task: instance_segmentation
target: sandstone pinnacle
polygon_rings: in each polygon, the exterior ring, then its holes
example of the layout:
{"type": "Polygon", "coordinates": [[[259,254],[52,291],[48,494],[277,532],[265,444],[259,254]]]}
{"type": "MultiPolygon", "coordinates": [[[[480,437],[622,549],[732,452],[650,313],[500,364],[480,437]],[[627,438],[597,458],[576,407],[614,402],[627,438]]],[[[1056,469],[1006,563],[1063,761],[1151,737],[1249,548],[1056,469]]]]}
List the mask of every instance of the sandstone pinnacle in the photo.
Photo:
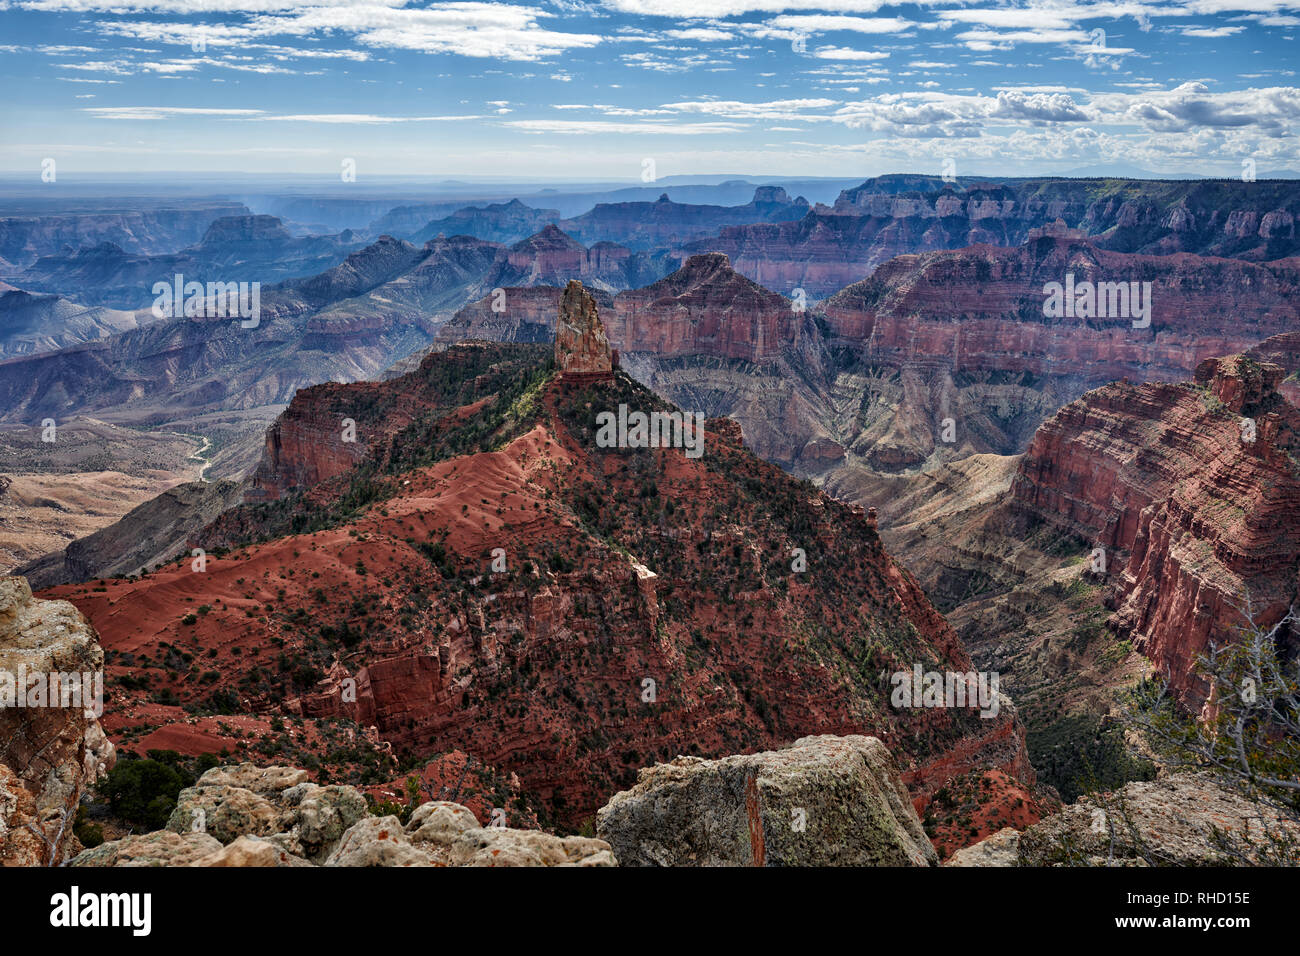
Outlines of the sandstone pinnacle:
{"type": "Polygon", "coordinates": [[[596,381],[612,379],[613,360],[609,342],[594,299],[579,281],[570,279],[561,298],[556,324],[555,355],[556,364],[565,381],[596,381]]]}

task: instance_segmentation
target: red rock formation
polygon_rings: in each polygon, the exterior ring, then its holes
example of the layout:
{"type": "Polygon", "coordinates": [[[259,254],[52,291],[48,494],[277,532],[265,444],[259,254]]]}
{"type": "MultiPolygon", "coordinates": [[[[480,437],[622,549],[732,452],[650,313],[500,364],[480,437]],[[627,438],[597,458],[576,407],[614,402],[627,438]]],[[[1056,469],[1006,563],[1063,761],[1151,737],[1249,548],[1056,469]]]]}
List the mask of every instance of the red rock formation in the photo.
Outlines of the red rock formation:
{"type": "Polygon", "coordinates": [[[562,296],[556,318],[554,354],[556,366],[560,371],[563,380],[570,383],[604,381],[613,381],[613,365],[610,345],[594,299],[576,279],[567,284],[562,296]]]}
{"type": "Polygon", "coordinates": [[[331,383],[303,390],[318,393],[316,399],[310,403],[295,402],[267,430],[264,453],[245,497],[248,501],[274,500],[291,488],[311,489],[324,481],[347,472],[364,456],[367,446],[364,434],[358,441],[355,418],[349,417],[347,407],[331,412],[325,410],[331,407],[330,397],[338,395],[338,385],[331,383]]]}
{"type": "Polygon", "coordinates": [[[1300,413],[1274,390],[1284,371],[1239,356],[1206,362],[1197,370],[1196,384],[1108,385],[1063,408],[1034,438],[1012,485],[1013,500],[1025,511],[1081,538],[1081,550],[1105,547],[1116,612],[1113,622],[1172,682],[1176,690],[1195,707],[1207,692],[1193,674],[1193,663],[1209,642],[1232,640],[1248,596],[1261,624],[1268,626],[1280,619],[1297,599],[1297,563],[1300,559],[1300,473],[1295,457],[1300,448],[1300,413]]]}
{"type": "MultiPolygon", "coordinates": [[[[438,330],[435,341],[444,345],[473,340],[522,343],[528,342],[548,343],[554,340],[556,317],[563,291],[560,287],[544,285],[531,287],[508,287],[492,293],[462,308],[438,330]]],[[[587,289],[603,315],[608,317],[614,309],[614,298],[601,289],[587,289]]]]}
{"type": "Polygon", "coordinates": [[[1013,249],[986,246],[893,259],[867,280],[844,289],[821,305],[834,335],[846,343],[862,344],[868,361],[899,366],[912,363],[964,371],[1009,371],[1071,376],[1096,384],[1121,378],[1183,380],[1206,358],[1238,352],[1300,323],[1296,301],[1300,286],[1300,263],[1290,260],[1260,265],[1186,255],[1148,256],[1111,252],[1079,239],[1044,236],[1013,249]],[[1150,328],[1135,328],[1131,316],[1089,319],[1044,317],[1045,285],[1064,282],[1069,273],[1076,282],[1151,282],[1150,328]]]}
{"type": "MultiPolygon", "coordinates": [[[[964,672],[973,668],[960,641],[908,574],[893,563],[864,519],[745,451],[735,422],[709,421],[702,460],[677,449],[603,449],[595,444],[587,393],[551,383],[524,403],[516,390],[543,366],[536,346],[460,346],[428,356],[417,371],[378,386],[343,386],[357,405],[409,410],[411,425],[399,431],[358,429],[369,443],[366,470],[326,478],[277,509],[243,506],[245,529],[262,520],[263,540],[211,559],[203,575],[181,565],[132,581],[62,590],[91,616],[113,650],[153,658],[162,644],[190,649],[217,678],[215,687],[152,669],[153,691],[171,690],[188,703],[222,688],[238,690],[239,712],[355,719],[396,751],[427,756],[459,749],[518,778],[558,816],[577,824],[643,765],[684,753],[715,755],[768,748],[810,733],[870,733],[883,739],[914,779],[922,802],[951,775],[999,768],[1019,787],[1033,786],[1020,726],[1009,703],[991,720],[964,709],[890,707],[887,674],[918,661],[964,672]],[[327,653],[337,664],[315,689],[293,688],[293,662],[327,653]],[[480,400],[454,414],[445,409],[453,373],[480,400]],[[493,451],[419,458],[433,450],[464,447],[460,426],[493,451]],[[252,650],[279,647],[290,670],[271,668],[252,650]],[[373,505],[354,511],[332,506],[357,500],[369,488],[373,505]],[[322,530],[276,537],[303,518],[322,530]],[[790,571],[794,547],[806,549],[807,571],[790,571]],[[523,407],[532,417],[490,430],[523,407]],[[504,549],[506,571],[493,571],[494,548],[504,549]],[[185,624],[184,616],[201,603],[210,610],[185,624]]],[[[300,391],[287,421],[328,421],[342,407],[330,389],[300,391]]],[[[290,460],[283,442],[266,469],[265,487],[289,488],[321,465],[290,460]]],[[[647,405],[657,400],[621,375],[611,387],[610,402],[647,405]]],[[[123,727],[177,719],[142,706],[123,727]]],[[[585,309],[590,306],[577,283],[568,289],[585,309]]]]}
{"type": "Polygon", "coordinates": [[[611,341],[623,352],[650,352],[660,356],[707,355],[761,362],[793,346],[803,323],[791,302],[735,272],[725,254],[715,253],[690,257],[674,274],[641,289],[619,293],[615,298],[615,309],[609,324],[611,341]]]}
{"type": "MultiPolygon", "coordinates": [[[[672,275],[638,290],[622,292],[611,298],[599,289],[586,290],[599,307],[610,344],[624,353],[646,353],[666,358],[690,355],[718,356],[756,362],[769,360],[799,344],[806,331],[805,313],[797,312],[791,302],[736,273],[724,254],[695,255],[672,275]]],[[[550,341],[554,331],[554,315],[561,296],[560,289],[548,285],[529,288],[504,288],[462,308],[438,333],[438,341],[448,343],[481,338],[492,341],[550,341]]]]}
{"type": "Polygon", "coordinates": [[[1288,182],[1248,184],[1218,181],[1167,183],[1134,181],[1029,179],[1004,184],[980,182],[967,188],[920,176],[883,176],[843,192],[832,208],[820,204],[801,220],[726,226],[714,237],[687,242],[679,247],[680,256],[712,251],[726,252],[739,272],[785,295],[803,287],[811,298],[819,298],[869,276],[874,269],[896,256],[985,244],[1016,246],[1057,220],[1094,238],[1099,246],[1123,252],[1165,255],[1183,252],[1264,261],[1295,255],[1300,247],[1294,220],[1300,215],[1300,193],[1288,182]]]}
{"type": "Polygon", "coordinates": [[[589,249],[551,223],[535,234],[500,252],[493,266],[475,288],[475,295],[486,295],[499,288],[549,285],[560,286],[575,277],[593,288],[612,291],[628,288],[639,273],[640,267],[629,249],[611,242],[599,242],[589,249]]]}

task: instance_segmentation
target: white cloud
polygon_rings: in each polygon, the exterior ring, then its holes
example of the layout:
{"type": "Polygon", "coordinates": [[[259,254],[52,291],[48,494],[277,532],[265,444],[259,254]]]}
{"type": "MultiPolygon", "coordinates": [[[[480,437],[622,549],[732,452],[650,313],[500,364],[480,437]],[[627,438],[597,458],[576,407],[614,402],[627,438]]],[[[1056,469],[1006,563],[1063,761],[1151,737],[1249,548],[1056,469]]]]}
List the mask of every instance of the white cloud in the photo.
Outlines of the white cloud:
{"type": "Polygon", "coordinates": [[[875,18],[840,15],[782,15],[767,22],[773,27],[783,30],[790,30],[799,33],[820,33],[836,31],[847,31],[868,34],[891,34],[900,33],[917,26],[916,22],[900,18],[875,18]]]}
{"type": "Polygon", "coordinates": [[[864,61],[884,59],[890,56],[889,52],[879,51],[865,51],[848,48],[825,46],[816,49],[812,54],[815,58],[822,59],[864,61]]]}
{"type": "Polygon", "coordinates": [[[175,116],[251,117],[261,115],[264,111],[256,109],[187,108],[177,107],[88,107],[83,110],[101,119],[122,120],[160,120],[175,116]]]}
{"type": "Polygon", "coordinates": [[[415,117],[389,116],[366,114],[290,114],[288,115],[267,115],[256,117],[262,121],[300,122],[341,125],[368,125],[433,122],[442,122],[485,119],[483,115],[413,116],[415,117]]]}
{"type": "Polygon", "coordinates": [[[1239,25],[1231,26],[1226,25],[1212,28],[1204,27],[1185,27],[1180,30],[1182,36],[1201,38],[1220,38],[1230,36],[1244,31],[1245,27],[1239,25]]]}
{"type": "Polygon", "coordinates": [[[349,34],[363,46],[518,61],[535,61],[576,49],[595,47],[605,40],[599,34],[557,31],[541,27],[540,21],[555,16],[541,8],[471,0],[443,3],[423,8],[406,8],[407,0],[365,0],[355,3],[337,0],[299,0],[291,3],[278,0],[162,0],[157,4],[118,3],[113,0],[24,0],[43,9],[57,9],[122,12],[141,10],[156,13],[246,12],[252,14],[245,22],[208,25],[140,21],[106,22],[99,24],[105,32],[145,40],[189,45],[200,36],[207,44],[222,45],[262,37],[327,35],[335,31],[349,34]]]}
{"type": "Polygon", "coordinates": [[[694,40],[706,42],[731,40],[736,38],[736,34],[730,31],[713,28],[686,28],[666,31],[666,35],[676,40],[694,40]]]}
{"type": "Polygon", "coordinates": [[[734,123],[695,123],[681,124],[653,121],[642,123],[625,123],[597,120],[586,121],[552,120],[508,120],[504,125],[534,133],[595,134],[657,134],[680,135],[714,135],[729,134],[741,131],[744,127],[734,123]]]}

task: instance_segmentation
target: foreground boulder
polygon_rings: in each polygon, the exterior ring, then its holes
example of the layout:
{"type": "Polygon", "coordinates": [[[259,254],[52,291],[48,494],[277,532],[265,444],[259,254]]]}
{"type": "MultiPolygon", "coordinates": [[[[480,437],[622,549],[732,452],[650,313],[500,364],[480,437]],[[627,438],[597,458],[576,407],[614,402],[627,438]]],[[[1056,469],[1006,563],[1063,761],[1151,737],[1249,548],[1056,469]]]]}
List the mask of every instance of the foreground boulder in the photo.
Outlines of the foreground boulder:
{"type": "Polygon", "coordinates": [[[82,793],[112,766],[116,754],[97,721],[103,694],[103,656],[96,634],[78,610],[67,602],[34,599],[28,581],[19,575],[0,577],[0,865],[55,865],[82,848],[73,835],[73,818],[82,793]]]}
{"type": "Polygon", "coordinates": [[[1203,774],[1178,773],[1153,782],[1133,782],[1112,793],[1084,797],[1071,806],[1019,833],[1008,829],[952,855],[945,866],[1044,866],[1048,865],[1125,866],[1213,866],[1275,863],[1271,851],[1286,844],[1300,847],[1300,820],[1279,808],[1254,802],[1203,774]]]}
{"type": "Polygon", "coordinates": [[[465,866],[616,866],[609,844],[592,838],[555,836],[541,831],[481,826],[468,807],[440,800],[419,806],[405,825],[395,816],[371,817],[363,794],[349,786],[311,784],[305,771],[284,767],[261,768],[248,763],[208,770],[193,787],[182,791],[165,830],[109,842],[75,857],[73,866],[309,867],[314,865],[354,867],[465,866]]]}
{"type": "Polygon", "coordinates": [[[938,862],[887,749],[877,738],[862,736],[819,736],[802,738],[783,750],[709,760],[685,756],[641,771],[635,787],[615,795],[597,814],[597,834],[609,843],[621,865],[664,866],[927,866],[938,862]]]}

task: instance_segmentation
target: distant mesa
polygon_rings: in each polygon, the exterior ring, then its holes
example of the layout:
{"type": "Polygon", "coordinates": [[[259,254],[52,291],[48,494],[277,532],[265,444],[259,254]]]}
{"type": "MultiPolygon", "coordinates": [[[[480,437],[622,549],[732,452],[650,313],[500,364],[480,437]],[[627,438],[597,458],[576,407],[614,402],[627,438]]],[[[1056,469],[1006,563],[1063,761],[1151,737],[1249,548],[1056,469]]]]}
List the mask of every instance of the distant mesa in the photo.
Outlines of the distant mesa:
{"type": "Polygon", "coordinates": [[[1069,227],[1064,220],[1059,217],[1052,222],[1039,227],[1030,229],[1027,235],[1027,241],[1032,241],[1043,237],[1085,240],[1089,238],[1087,233],[1081,229],[1069,227]]]}
{"type": "Polygon", "coordinates": [[[561,298],[557,318],[555,342],[555,361],[564,382],[582,384],[612,381],[616,361],[598,311],[595,299],[578,280],[569,280],[561,298]]]}

